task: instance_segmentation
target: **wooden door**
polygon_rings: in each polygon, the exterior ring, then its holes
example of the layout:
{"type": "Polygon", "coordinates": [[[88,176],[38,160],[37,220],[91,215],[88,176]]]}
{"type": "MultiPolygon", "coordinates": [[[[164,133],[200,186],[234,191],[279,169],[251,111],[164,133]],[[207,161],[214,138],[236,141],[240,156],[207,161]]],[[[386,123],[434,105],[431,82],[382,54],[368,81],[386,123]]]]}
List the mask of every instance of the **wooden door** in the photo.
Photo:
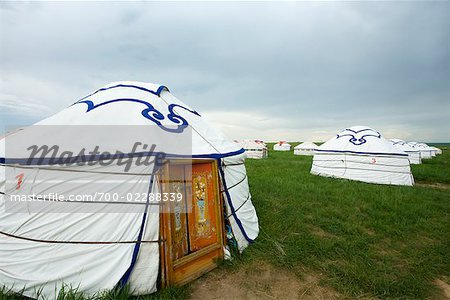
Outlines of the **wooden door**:
{"type": "Polygon", "coordinates": [[[198,277],[216,267],[218,260],[223,258],[224,237],[223,232],[223,215],[222,204],[219,189],[217,165],[215,161],[202,160],[193,162],[192,166],[178,161],[172,161],[167,164],[163,175],[164,181],[163,192],[183,194],[183,201],[163,204],[165,207],[161,215],[161,233],[163,242],[161,250],[162,280],[163,285],[180,285],[188,282],[198,277]]]}

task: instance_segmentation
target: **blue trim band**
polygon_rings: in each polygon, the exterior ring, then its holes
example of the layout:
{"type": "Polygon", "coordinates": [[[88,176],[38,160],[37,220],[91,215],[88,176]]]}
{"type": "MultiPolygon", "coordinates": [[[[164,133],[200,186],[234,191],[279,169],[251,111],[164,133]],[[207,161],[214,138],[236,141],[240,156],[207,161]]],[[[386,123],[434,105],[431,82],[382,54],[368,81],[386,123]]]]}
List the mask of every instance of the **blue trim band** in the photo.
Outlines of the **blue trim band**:
{"type": "Polygon", "coordinates": [[[161,85],[156,91],[151,90],[140,86],[123,84],[119,84],[117,85],[105,88],[98,89],[98,90],[84,97],[78,101],[74,103],[74,104],[79,102],[85,99],[98,93],[99,92],[111,89],[122,87],[134,88],[137,89],[150,93],[159,97],[162,91],[166,89],[168,91],[170,90],[165,86],[161,85]]]}
{"type": "MultiPolygon", "coordinates": [[[[211,154],[186,155],[176,154],[172,154],[160,152],[147,152],[127,153],[111,155],[107,160],[125,158],[153,156],[164,154],[166,158],[184,158],[188,159],[203,158],[218,159],[238,155],[243,153],[246,151],[242,148],[239,150],[222,154],[221,153],[211,154]]],[[[56,165],[61,163],[60,158],[45,158],[41,160],[40,158],[36,158],[31,161],[27,158],[0,158],[0,163],[5,164],[34,165],[56,165]]],[[[78,162],[91,162],[100,160],[100,158],[104,159],[101,153],[100,155],[80,156],[72,157],[70,163],[74,164],[78,162]]]]}
{"type": "MultiPolygon", "coordinates": [[[[131,263],[129,267],[119,282],[120,286],[123,287],[128,283],[130,277],[134,267],[136,263],[139,252],[144,231],[148,212],[149,202],[150,197],[148,196],[147,197],[146,205],[141,224],[140,230],[138,235],[137,242],[134,247],[132,259],[131,263]]],[[[147,196],[152,192],[152,188],[154,179],[154,175],[156,168],[156,164],[153,169],[152,174],[150,178],[150,181],[147,196]]]]}
{"type": "Polygon", "coordinates": [[[218,159],[218,168],[222,178],[222,182],[224,186],[224,192],[226,193],[227,201],[231,210],[231,212],[242,233],[245,238],[249,243],[253,243],[254,239],[249,238],[241,222],[237,216],[233,205],[231,199],[226,183],[225,176],[221,163],[220,159],[218,159]]]}
{"type": "Polygon", "coordinates": [[[381,155],[398,156],[407,157],[408,155],[409,154],[391,153],[386,153],[368,152],[359,152],[355,151],[337,150],[330,150],[316,149],[313,151],[322,152],[326,152],[343,153],[360,154],[377,155],[381,155]]]}

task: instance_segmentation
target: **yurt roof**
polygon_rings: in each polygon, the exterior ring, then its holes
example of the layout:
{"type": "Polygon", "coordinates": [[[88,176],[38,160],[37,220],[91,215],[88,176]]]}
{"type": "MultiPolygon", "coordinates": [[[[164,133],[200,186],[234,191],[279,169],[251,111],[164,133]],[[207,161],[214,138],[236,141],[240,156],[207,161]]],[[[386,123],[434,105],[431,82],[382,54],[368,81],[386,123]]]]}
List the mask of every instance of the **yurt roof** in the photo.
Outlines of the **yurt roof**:
{"type": "Polygon", "coordinates": [[[316,149],[318,147],[315,143],[311,142],[304,142],[300,144],[295,147],[294,149],[316,149]]]}
{"type": "MultiPolygon", "coordinates": [[[[227,138],[219,131],[214,128],[196,111],[172,95],[167,87],[157,84],[128,81],[122,81],[108,84],[81,99],[59,112],[35,124],[37,125],[157,125],[165,139],[176,139],[189,128],[192,135],[192,152],[188,153],[173,153],[177,155],[192,155],[196,157],[224,157],[239,154],[244,151],[240,146],[227,138]]],[[[76,126],[71,126],[64,131],[49,127],[45,134],[53,137],[71,135],[76,139],[82,139],[86,134],[82,132],[77,132],[76,126]]],[[[16,132],[7,138],[12,139],[26,139],[29,132],[25,129],[16,132]]],[[[5,146],[0,144],[0,160],[5,157],[4,150],[5,146]]],[[[3,145],[5,140],[0,140],[3,145]]]]}
{"type": "Polygon", "coordinates": [[[346,128],[316,149],[318,151],[345,153],[363,154],[394,155],[407,156],[406,153],[395,146],[381,135],[381,133],[367,126],[355,126],[346,128]]]}
{"type": "Polygon", "coordinates": [[[403,140],[399,139],[390,139],[391,143],[396,146],[402,150],[406,152],[418,152],[421,151],[413,147],[407,143],[403,140]]]}
{"type": "Polygon", "coordinates": [[[256,142],[257,141],[251,140],[244,140],[239,142],[240,146],[245,149],[265,149],[266,147],[264,144],[256,142]]]}

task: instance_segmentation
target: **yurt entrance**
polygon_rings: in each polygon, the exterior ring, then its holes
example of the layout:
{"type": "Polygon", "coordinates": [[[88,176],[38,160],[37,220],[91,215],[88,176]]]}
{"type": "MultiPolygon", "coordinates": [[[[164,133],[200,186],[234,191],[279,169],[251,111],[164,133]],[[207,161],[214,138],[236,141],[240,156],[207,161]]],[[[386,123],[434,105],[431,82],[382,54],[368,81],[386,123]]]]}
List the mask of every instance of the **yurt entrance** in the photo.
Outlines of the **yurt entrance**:
{"type": "Polygon", "coordinates": [[[190,281],[215,268],[218,262],[223,256],[224,235],[223,230],[223,204],[219,189],[219,182],[217,162],[213,160],[198,160],[192,161],[172,160],[167,162],[162,170],[162,193],[183,194],[182,201],[171,201],[163,203],[160,224],[161,228],[160,232],[162,241],[160,250],[161,256],[161,286],[176,285],[181,285],[190,281]]]}

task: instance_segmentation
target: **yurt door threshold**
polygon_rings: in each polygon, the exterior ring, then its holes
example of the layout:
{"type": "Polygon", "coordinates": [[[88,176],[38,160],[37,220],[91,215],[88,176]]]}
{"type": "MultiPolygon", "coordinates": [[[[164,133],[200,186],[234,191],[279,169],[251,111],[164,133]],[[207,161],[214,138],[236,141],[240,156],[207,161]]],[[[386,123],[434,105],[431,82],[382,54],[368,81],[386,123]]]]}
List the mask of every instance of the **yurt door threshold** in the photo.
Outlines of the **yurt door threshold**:
{"type": "Polygon", "coordinates": [[[224,235],[223,230],[223,204],[219,188],[219,182],[217,161],[204,159],[191,161],[175,160],[168,161],[162,170],[162,192],[174,195],[176,199],[182,201],[173,201],[163,202],[160,221],[161,244],[161,286],[176,285],[181,285],[195,279],[216,267],[218,262],[223,258],[224,235]]]}

